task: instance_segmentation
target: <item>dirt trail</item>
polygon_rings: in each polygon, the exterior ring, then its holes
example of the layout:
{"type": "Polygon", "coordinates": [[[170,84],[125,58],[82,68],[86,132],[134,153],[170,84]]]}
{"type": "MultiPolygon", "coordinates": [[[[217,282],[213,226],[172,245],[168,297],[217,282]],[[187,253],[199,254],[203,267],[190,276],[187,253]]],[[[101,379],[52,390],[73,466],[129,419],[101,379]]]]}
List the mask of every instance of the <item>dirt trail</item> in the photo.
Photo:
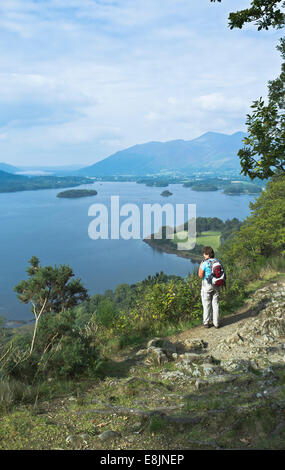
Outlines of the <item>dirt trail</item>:
{"type": "MultiPolygon", "coordinates": [[[[173,343],[184,343],[185,340],[193,340],[198,339],[204,341],[207,345],[207,353],[213,354],[214,358],[221,359],[238,356],[245,357],[248,353],[246,346],[246,342],[242,340],[246,336],[244,332],[248,329],[249,332],[254,326],[261,340],[264,339],[264,346],[268,341],[267,332],[262,330],[261,324],[268,315],[271,317],[275,315],[275,311],[279,312],[280,319],[284,322],[285,310],[284,311],[285,289],[285,281],[282,277],[279,281],[271,282],[261,288],[256,290],[249,298],[244,306],[238,310],[233,314],[222,317],[220,321],[220,326],[217,330],[213,326],[207,329],[202,325],[197,326],[177,334],[161,339],[166,339],[173,343]],[[222,347],[225,344],[230,342],[233,337],[233,342],[244,348],[234,348],[222,347]],[[242,338],[240,333],[243,332],[242,338]],[[261,337],[265,335],[265,339],[261,337]]],[[[126,360],[127,356],[131,360],[130,354],[125,351],[113,358],[114,361],[119,362],[126,360]]],[[[277,336],[282,342],[282,326],[277,336]]],[[[270,337],[269,342],[273,343],[275,338],[270,337]]],[[[247,346],[253,346],[248,342],[247,346]]],[[[250,339],[254,341],[255,337],[250,339]]]]}

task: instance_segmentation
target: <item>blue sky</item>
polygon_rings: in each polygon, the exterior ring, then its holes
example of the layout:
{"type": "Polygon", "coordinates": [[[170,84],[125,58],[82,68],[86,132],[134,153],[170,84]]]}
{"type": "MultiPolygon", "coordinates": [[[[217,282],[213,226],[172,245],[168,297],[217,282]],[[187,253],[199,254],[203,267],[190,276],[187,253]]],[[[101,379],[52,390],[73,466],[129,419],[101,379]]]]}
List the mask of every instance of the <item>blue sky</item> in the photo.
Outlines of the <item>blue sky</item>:
{"type": "Polygon", "coordinates": [[[240,30],[230,30],[227,26],[229,12],[247,7],[251,0],[224,0],[221,4],[202,0],[1,0],[0,9],[0,161],[23,166],[91,164],[117,151],[135,144],[156,140],[163,141],[178,139],[190,140],[208,131],[231,133],[246,129],[245,120],[253,100],[267,95],[267,82],[280,74],[281,57],[276,49],[281,32],[277,30],[257,32],[252,25],[240,30]]]}

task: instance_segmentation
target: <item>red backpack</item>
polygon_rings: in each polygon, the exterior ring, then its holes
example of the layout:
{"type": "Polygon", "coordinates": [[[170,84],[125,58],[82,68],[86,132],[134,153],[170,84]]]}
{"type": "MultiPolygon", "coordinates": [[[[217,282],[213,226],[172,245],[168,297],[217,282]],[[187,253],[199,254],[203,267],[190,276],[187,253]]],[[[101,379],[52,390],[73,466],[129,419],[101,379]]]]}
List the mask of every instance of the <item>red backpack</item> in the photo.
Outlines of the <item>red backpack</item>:
{"type": "Polygon", "coordinates": [[[214,260],[208,260],[210,264],[211,270],[211,274],[207,281],[213,286],[218,287],[225,286],[226,280],[225,270],[224,269],[220,261],[216,259],[212,259],[214,260]]]}

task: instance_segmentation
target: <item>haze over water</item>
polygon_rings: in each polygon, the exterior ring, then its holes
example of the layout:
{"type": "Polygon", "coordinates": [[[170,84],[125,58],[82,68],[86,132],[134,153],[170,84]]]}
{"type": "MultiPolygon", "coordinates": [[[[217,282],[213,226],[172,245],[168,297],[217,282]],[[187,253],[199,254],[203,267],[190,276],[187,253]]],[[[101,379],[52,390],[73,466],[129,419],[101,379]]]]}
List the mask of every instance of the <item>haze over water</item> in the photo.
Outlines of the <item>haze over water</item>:
{"type": "Polygon", "coordinates": [[[235,218],[243,219],[250,214],[249,203],[255,199],[254,195],[227,196],[220,191],[212,192],[196,192],[179,184],[171,184],[166,188],[174,194],[166,199],[160,195],[165,188],[150,187],[132,182],[98,182],[81,187],[98,191],[98,196],[78,199],[60,199],[56,197],[58,190],[41,190],[0,194],[0,238],[1,254],[0,287],[0,315],[10,320],[27,320],[34,319],[29,307],[19,302],[13,289],[16,284],[25,278],[29,260],[33,255],[39,257],[41,265],[70,264],[76,277],[80,277],[89,294],[102,293],[107,289],[113,289],[121,283],[132,284],[160,271],[170,274],[185,276],[194,269],[195,265],[189,261],[178,256],[155,251],[140,239],[120,240],[91,240],[88,235],[88,226],[93,218],[87,215],[90,204],[101,203],[110,208],[111,196],[120,196],[120,207],[127,203],[137,204],[141,209],[143,204],[196,204],[198,217],[218,217],[223,220],[235,218]]]}

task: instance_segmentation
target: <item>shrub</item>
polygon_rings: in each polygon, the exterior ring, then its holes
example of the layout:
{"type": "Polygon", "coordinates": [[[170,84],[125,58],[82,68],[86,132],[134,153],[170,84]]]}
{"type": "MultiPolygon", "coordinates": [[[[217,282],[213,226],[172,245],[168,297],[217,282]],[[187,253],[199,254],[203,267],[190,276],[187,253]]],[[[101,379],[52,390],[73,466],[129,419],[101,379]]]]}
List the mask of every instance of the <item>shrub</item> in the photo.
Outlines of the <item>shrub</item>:
{"type": "Polygon", "coordinates": [[[89,335],[85,327],[81,327],[77,324],[75,311],[68,310],[57,314],[47,313],[39,324],[37,340],[33,351],[30,355],[29,349],[31,334],[27,334],[20,336],[16,336],[13,340],[13,350],[6,362],[4,372],[6,376],[26,382],[44,380],[49,377],[65,379],[86,374],[94,371],[98,357],[98,353],[93,337],[89,335]]]}

